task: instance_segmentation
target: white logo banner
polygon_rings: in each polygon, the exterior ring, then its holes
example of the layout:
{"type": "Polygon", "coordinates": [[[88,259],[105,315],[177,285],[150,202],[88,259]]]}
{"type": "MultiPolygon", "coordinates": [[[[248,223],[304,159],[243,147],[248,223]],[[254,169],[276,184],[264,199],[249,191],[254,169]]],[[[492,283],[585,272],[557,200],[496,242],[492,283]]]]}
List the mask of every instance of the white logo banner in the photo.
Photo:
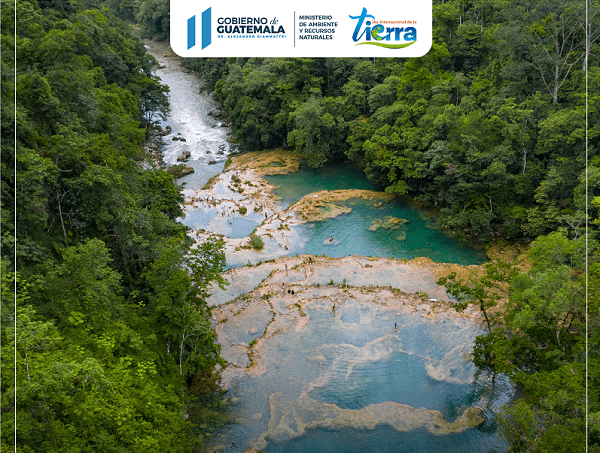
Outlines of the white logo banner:
{"type": "Polygon", "coordinates": [[[186,57],[420,57],[428,52],[432,43],[432,0],[420,1],[379,2],[373,5],[355,1],[329,3],[312,0],[286,4],[279,2],[262,2],[258,4],[237,0],[218,3],[183,0],[171,0],[171,47],[178,55],[186,57]]]}

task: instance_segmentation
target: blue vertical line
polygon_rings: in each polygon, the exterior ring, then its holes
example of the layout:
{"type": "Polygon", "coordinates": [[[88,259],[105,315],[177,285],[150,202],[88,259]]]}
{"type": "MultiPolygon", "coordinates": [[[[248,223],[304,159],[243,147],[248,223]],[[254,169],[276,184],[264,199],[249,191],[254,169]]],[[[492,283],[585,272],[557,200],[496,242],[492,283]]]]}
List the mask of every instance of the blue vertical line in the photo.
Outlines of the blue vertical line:
{"type": "Polygon", "coordinates": [[[196,36],[195,19],[195,15],[188,19],[187,24],[187,49],[189,50],[190,48],[195,46],[196,42],[196,36]]]}
{"type": "Polygon", "coordinates": [[[207,46],[211,44],[211,8],[207,8],[202,14],[202,49],[206,48],[207,46]]]}

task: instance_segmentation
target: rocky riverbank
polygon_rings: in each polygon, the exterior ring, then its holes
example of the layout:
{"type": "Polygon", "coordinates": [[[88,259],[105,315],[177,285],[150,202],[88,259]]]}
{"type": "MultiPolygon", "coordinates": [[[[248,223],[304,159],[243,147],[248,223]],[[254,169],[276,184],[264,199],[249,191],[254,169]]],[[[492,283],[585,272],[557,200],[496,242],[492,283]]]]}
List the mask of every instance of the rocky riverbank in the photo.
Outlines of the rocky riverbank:
{"type": "Polygon", "coordinates": [[[159,126],[152,126],[147,129],[146,138],[143,144],[143,146],[145,153],[144,165],[152,168],[161,169],[165,169],[166,165],[162,156],[162,151],[164,144],[163,137],[169,134],[169,131],[165,131],[159,126]]]}

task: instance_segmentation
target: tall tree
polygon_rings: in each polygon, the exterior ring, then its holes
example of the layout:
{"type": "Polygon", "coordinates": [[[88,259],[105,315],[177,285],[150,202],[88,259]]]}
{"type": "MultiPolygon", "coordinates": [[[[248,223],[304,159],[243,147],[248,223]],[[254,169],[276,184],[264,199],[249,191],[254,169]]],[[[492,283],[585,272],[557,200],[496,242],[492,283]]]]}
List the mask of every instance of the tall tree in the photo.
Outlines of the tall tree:
{"type": "MultiPolygon", "coordinates": [[[[512,23],[499,31],[507,50],[528,62],[538,73],[543,85],[550,95],[554,103],[558,102],[560,90],[568,79],[571,72],[578,65],[582,67],[586,49],[585,31],[586,23],[585,3],[574,0],[567,1],[549,0],[526,2],[514,0],[506,9],[506,14],[512,23]]],[[[590,49],[594,49],[600,37],[600,28],[595,20],[589,38],[590,49]]],[[[600,6],[592,2],[590,10],[590,23],[600,14],[600,6]]]]}

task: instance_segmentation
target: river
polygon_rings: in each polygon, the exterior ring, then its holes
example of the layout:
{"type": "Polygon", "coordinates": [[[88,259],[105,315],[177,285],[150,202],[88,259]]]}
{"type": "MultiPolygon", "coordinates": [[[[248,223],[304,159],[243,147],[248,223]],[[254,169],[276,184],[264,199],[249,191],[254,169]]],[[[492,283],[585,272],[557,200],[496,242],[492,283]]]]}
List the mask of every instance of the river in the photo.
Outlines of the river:
{"type": "MultiPolygon", "coordinates": [[[[328,165],[316,171],[303,168],[292,174],[265,177],[278,197],[276,209],[266,203],[242,216],[237,210],[249,197],[231,190],[229,178],[213,193],[229,215],[200,199],[181,221],[197,230],[204,229],[230,237],[227,255],[229,271],[224,274],[231,284],[225,291],[215,289],[210,302],[213,306],[213,324],[229,366],[222,372],[227,394],[210,402],[210,406],[196,416],[196,434],[205,441],[206,451],[242,451],[248,448],[273,452],[506,452],[507,444],[497,438],[494,414],[515,392],[507,378],[499,376],[494,384],[485,379],[474,380],[475,366],[467,359],[476,336],[483,333],[476,310],[457,317],[444,291],[435,284],[441,266],[429,261],[477,266],[485,261],[485,254],[436,229],[430,213],[417,210],[404,200],[382,201],[354,198],[342,202],[348,212],[328,220],[297,224],[266,245],[262,253],[239,250],[246,236],[300,198],[317,191],[343,189],[376,190],[360,171],[346,164],[328,165]],[[388,219],[402,219],[402,228],[373,228],[388,219]],[[418,257],[429,258],[419,265],[404,261],[418,257]],[[229,423],[216,422],[219,412],[228,415],[229,423]],[[277,260],[256,266],[243,266],[268,259],[277,260]]],[[[188,164],[196,172],[179,180],[189,194],[197,194],[211,177],[222,174],[227,156],[235,150],[227,140],[229,129],[207,113],[219,105],[200,92],[198,76],[183,71],[164,45],[148,43],[162,66],[156,73],[170,87],[171,115],[161,126],[171,126],[171,134],[165,137],[164,162],[173,165],[184,151],[192,153],[188,164]]],[[[275,223],[279,235],[283,219],[275,223]]]]}

